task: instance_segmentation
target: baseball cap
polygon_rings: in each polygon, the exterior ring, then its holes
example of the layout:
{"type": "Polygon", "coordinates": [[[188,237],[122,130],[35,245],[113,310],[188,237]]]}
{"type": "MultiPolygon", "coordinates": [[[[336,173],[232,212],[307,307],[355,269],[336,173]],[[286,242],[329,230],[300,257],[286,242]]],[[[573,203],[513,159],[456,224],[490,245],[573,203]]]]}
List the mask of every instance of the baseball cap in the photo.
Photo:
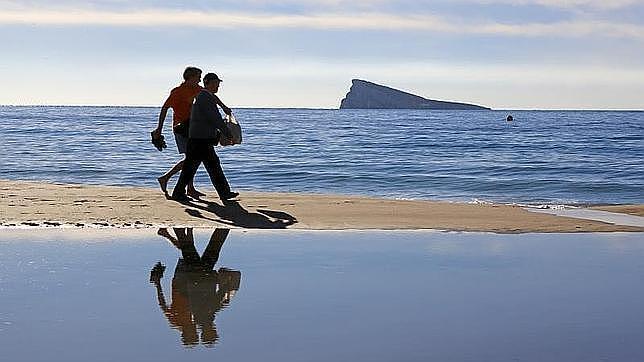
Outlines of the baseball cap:
{"type": "Polygon", "coordinates": [[[207,73],[203,78],[204,83],[205,83],[216,80],[222,82],[223,80],[218,77],[215,73],[207,73]]]}

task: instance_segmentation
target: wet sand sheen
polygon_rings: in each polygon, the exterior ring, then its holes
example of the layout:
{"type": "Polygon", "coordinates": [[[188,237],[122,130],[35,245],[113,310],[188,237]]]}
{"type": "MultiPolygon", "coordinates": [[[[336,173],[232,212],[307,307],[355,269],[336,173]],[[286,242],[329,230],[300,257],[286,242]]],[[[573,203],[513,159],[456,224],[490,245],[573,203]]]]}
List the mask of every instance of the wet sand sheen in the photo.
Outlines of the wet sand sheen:
{"type": "MultiPolygon", "coordinates": [[[[644,231],[640,228],[528,212],[519,207],[504,205],[395,200],[354,196],[310,194],[242,192],[239,201],[222,204],[212,191],[206,199],[183,204],[167,200],[158,189],[108,186],[57,184],[40,182],[0,180],[0,224],[5,227],[28,226],[56,226],[65,225],[80,226],[147,227],[163,225],[181,225],[199,227],[223,226],[237,228],[338,230],[345,229],[427,229],[508,233],[546,232],[644,231]]],[[[642,204],[630,207],[641,210],[642,204]]]]}
{"type": "Polygon", "coordinates": [[[641,282],[643,272],[644,241],[635,233],[538,234],[504,235],[485,233],[449,233],[425,231],[306,231],[198,229],[134,229],[74,230],[53,229],[49,230],[6,230],[0,233],[0,284],[2,307],[0,311],[0,351],[4,361],[83,361],[570,361],[642,361],[644,356],[641,340],[644,335],[641,282]]]}

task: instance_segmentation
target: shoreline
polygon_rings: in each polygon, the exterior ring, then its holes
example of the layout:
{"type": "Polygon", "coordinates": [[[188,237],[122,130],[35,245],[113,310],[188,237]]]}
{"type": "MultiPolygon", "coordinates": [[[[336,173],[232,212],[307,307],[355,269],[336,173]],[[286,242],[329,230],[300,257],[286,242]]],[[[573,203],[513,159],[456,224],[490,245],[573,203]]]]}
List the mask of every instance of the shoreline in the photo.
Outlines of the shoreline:
{"type": "MultiPolygon", "coordinates": [[[[358,196],[272,192],[242,192],[237,202],[223,204],[212,190],[205,199],[184,204],[166,199],[158,188],[87,185],[79,184],[58,184],[36,181],[22,181],[0,180],[0,229],[59,228],[129,228],[136,229],[160,227],[183,226],[201,228],[223,227],[247,229],[348,230],[424,230],[511,233],[628,232],[643,232],[643,227],[617,225],[603,222],[530,212],[519,206],[496,204],[463,203],[444,201],[400,200],[358,196]]],[[[589,208],[640,216],[644,215],[644,205],[619,205],[615,206],[589,208]]]]}

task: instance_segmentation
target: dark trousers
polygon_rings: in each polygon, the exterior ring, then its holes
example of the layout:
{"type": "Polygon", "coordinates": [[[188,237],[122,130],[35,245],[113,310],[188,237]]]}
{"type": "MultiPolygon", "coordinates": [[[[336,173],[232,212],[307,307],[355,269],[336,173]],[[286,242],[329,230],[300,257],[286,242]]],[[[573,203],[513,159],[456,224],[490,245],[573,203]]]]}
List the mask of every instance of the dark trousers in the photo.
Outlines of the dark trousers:
{"type": "Polygon", "coordinates": [[[220,197],[224,197],[230,193],[230,188],[220,164],[219,159],[215,152],[212,140],[202,139],[192,139],[188,139],[185,161],[178,181],[173,191],[173,197],[184,195],[186,186],[190,180],[192,180],[200,164],[203,163],[210,177],[212,183],[220,197]]]}

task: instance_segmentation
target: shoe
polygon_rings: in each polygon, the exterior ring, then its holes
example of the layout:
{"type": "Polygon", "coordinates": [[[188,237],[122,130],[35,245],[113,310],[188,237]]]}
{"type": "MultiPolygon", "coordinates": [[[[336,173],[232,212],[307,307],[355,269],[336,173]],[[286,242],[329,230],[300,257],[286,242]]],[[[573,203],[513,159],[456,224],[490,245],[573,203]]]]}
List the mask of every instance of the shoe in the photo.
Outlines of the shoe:
{"type": "Polygon", "coordinates": [[[224,201],[229,200],[235,198],[239,196],[239,193],[237,192],[229,192],[228,194],[221,196],[220,195],[220,199],[224,201]]]}
{"type": "Polygon", "coordinates": [[[163,151],[163,149],[167,148],[167,144],[166,143],[163,135],[159,133],[158,137],[156,137],[154,132],[155,131],[151,132],[151,141],[154,146],[159,150],[157,151],[163,151]]]}
{"type": "Polygon", "coordinates": [[[206,195],[202,193],[195,190],[193,191],[188,191],[186,192],[187,196],[188,196],[196,200],[199,200],[201,196],[205,196],[206,195]]]}
{"type": "Polygon", "coordinates": [[[178,195],[173,194],[171,198],[172,198],[172,200],[180,202],[189,202],[190,200],[191,199],[187,197],[186,194],[176,194],[178,195]]]}

